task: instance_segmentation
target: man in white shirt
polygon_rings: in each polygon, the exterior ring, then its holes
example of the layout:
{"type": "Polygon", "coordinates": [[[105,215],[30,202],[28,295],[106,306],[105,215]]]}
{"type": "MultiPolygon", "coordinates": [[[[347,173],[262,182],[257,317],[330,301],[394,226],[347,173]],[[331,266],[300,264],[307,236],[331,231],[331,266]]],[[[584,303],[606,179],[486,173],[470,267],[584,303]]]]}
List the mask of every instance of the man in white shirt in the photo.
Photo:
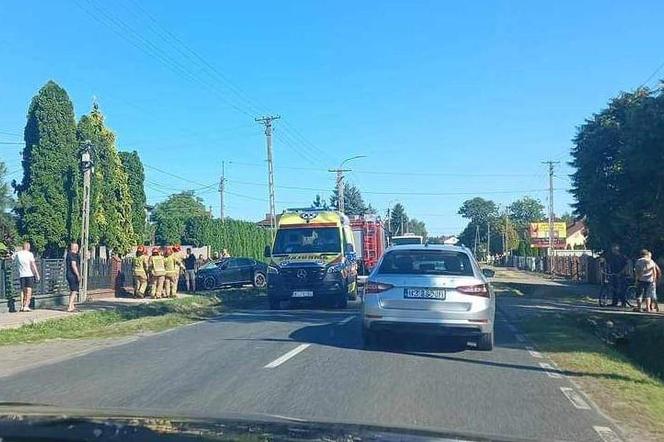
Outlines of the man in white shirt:
{"type": "Polygon", "coordinates": [[[661,270],[657,264],[652,260],[652,256],[649,251],[644,249],[640,253],[640,257],[635,264],[635,272],[637,288],[637,310],[640,311],[643,300],[645,300],[645,312],[653,312],[657,301],[656,292],[656,284],[661,276],[661,270]]]}
{"type": "Polygon", "coordinates": [[[14,254],[14,259],[17,264],[19,275],[20,286],[23,292],[23,301],[20,311],[31,311],[29,307],[32,294],[32,288],[35,281],[39,281],[40,277],[36,265],[35,259],[33,254],[30,250],[30,242],[24,242],[22,250],[19,251],[14,254]]]}

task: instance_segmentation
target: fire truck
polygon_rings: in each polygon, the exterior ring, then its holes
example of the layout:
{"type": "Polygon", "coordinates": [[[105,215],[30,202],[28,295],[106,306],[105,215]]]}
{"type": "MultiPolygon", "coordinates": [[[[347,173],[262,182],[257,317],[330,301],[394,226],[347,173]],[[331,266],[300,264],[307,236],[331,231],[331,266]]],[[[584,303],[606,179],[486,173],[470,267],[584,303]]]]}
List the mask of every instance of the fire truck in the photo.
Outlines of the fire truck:
{"type": "Polygon", "coordinates": [[[384,252],[386,240],[384,226],[380,218],[374,215],[350,216],[351,228],[353,232],[357,258],[359,275],[368,275],[373,269],[384,252]]]}

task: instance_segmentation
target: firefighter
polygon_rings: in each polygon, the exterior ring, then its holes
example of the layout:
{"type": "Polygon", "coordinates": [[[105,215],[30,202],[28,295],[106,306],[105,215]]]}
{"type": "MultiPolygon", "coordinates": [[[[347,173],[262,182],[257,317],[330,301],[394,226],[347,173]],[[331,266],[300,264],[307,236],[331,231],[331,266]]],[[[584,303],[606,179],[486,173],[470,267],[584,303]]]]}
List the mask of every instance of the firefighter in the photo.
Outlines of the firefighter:
{"type": "Polygon", "coordinates": [[[148,268],[150,273],[150,281],[151,293],[153,298],[161,298],[162,294],[165,276],[164,257],[162,256],[159,247],[152,248],[152,255],[149,260],[148,268]]]}
{"type": "Polygon", "coordinates": [[[134,297],[138,298],[142,298],[145,296],[145,292],[147,285],[147,279],[148,259],[145,253],[146,251],[144,245],[139,245],[136,251],[136,255],[133,260],[133,269],[134,291],[134,297]]]}
{"type": "Polygon", "coordinates": [[[165,275],[165,290],[164,297],[176,297],[177,289],[177,276],[180,270],[180,264],[174,251],[175,248],[167,247],[164,249],[165,255],[164,261],[165,275]]]}
{"type": "Polygon", "coordinates": [[[174,292],[176,294],[179,287],[179,281],[181,273],[184,269],[183,258],[180,245],[174,245],[174,253],[173,255],[176,261],[177,265],[177,270],[175,282],[175,287],[174,292]]]}

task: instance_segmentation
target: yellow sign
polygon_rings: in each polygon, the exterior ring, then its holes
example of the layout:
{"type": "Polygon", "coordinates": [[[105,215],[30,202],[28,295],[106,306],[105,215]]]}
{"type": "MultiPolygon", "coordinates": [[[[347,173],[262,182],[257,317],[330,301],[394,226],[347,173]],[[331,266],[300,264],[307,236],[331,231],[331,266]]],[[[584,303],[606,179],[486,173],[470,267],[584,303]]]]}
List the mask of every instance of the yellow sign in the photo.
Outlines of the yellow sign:
{"type": "MultiPolygon", "coordinates": [[[[531,239],[549,239],[549,222],[539,222],[537,223],[531,223],[529,230],[531,239]]],[[[566,222],[553,222],[553,237],[556,238],[562,239],[566,238],[566,222]]]]}

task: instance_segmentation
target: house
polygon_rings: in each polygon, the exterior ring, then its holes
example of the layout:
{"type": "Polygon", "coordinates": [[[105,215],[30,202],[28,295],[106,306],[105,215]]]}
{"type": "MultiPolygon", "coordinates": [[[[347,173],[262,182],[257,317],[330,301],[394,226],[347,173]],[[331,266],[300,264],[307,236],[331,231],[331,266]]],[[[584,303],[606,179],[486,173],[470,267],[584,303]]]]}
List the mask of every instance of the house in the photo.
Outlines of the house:
{"type": "MultiPolygon", "coordinates": [[[[267,213],[264,219],[260,221],[259,221],[255,224],[261,227],[268,228],[272,227],[271,226],[271,217],[269,213],[267,213]]],[[[279,220],[281,216],[281,214],[277,214],[276,217],[276,224],[278,225],[279,220]]]]}
{"type": "Polygon", "coordinates": [[[583,219],[575,220],[575,221],[567,226],[566,249],[586,249],[587,229],[586,225],[583,219]]]}

